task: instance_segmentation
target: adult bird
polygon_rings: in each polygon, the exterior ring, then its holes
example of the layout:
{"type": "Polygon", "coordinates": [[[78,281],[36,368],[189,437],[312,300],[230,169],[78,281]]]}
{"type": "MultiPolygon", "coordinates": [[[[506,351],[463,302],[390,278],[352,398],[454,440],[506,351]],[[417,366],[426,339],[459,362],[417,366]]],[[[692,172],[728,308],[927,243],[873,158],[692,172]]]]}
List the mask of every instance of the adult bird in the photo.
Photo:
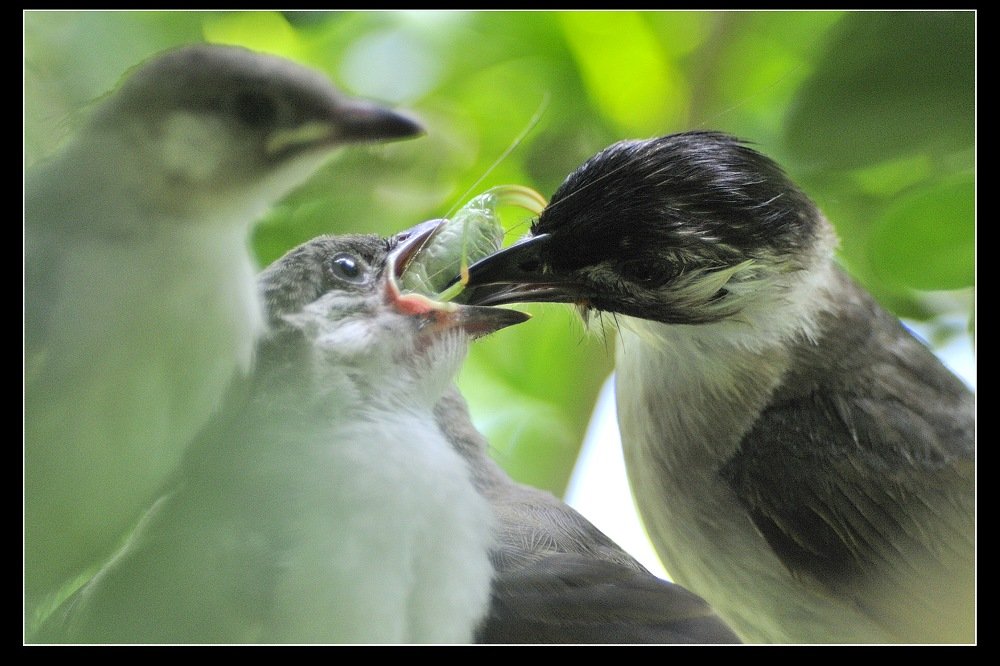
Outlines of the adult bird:
{"type": "Polygon", "coordinates": [[[97,104],[88,120],[59,153],[25,175],[25,375],[25,588],[30,616],[33,606],[90,565],[109,555],[158,494],[180,461],[189,442],[218,407],[230,380],[248,369],[263,322],[248,237],[252,225],[266,209],[317,169],[338,145],[409,137],[420,131],[416,122],[376,105],[344,96],[320,73],[276,57],[227,46],[196,45],[161,54],[130,73],[120,87],[97,104]]]}
{"type": "Polygon", "coordinates": [[[293,250],[262,274],[260,284],[272,331],[261,342],[256,371],[193,447],[175,491],[154,507],[128,546],[49,620],[38,640],[45,642],[458,642],[517,643],[730,643],[738,640],[702,599],[674,584],[657,579],[578,514],[550,494],[513,482],[487,455],[487,442],[473,425],[464,401],[451,382],[470,337],[525,319],[519,312],[434,304],[419,296],[398,294],[388,272],[400,273],[434,227],[423,224],[384,243],[371,236],[324,237],[293,250]]]}
{"type": "Polygon", "coordinates": [[[438,304],[422,296],[399,293],[393,275],[427,236],[423,231],[398,244],[388,260],[389,243],[373,235],[321,237],[296,248],[263,272],[258,284],[270,324],[251,377],[234,387],[226,406],[192,445],[172,492],[153,506],[129,544],[52,618],[39,640],[80,642],[469,643],[488,606],[491,577],[492,516],[487,500],[474,488],[467,464],[435,423],[433,409],[462,363],[469,338],[526,320],[527,316],[511,310],[438,304]]]}
{"type": "Polygon", "coordinates": [[[612,312],[622,334],[616,362],[617,401],[627,472],[644,523],[672,578],[704,597],[745,640],[767,642],[964,642],[974,640],[975,397],[966,386],[834,262],[835,233],[820,211],[774,162],[731,135],[691,131],[655,139],[618,142],[590,159],[564,181],[523,241],[470,267],[468,301],[492,304],[534,300],[573,302],[584,312],[612,312]]]}

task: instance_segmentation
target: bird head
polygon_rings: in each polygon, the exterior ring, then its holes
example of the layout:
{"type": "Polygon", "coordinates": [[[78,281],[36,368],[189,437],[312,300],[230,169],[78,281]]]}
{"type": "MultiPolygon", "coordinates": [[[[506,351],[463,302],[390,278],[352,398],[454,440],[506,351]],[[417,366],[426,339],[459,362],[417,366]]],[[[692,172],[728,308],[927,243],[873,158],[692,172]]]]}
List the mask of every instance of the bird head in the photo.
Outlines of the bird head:
{"type": "Polygon", "coordinates": [[[737,318],[759,306],[781,300],[817,262],[828,262],[834,241],[829,226],[811,201],[792,183],[777,164],[739,140],[721,133],[689,132],[655,139],[618,142],[591,158],[565,180],[532,227],[529,237],[471,266],[465,296],[467,302],[494,304],[523,301],[571,302],[586,310],[607,311],[670,324],[702,324],[737,318]]]}
{"type": "Polygon", "coordinates": [[[118,171],[117,178],[134,178],[137,194],[152,199],[157,206],[197,206],[204,200],[220,200],[237,206],[243,198],[273,202],[299,183],[326,159],[333,148],[342,144],[405,138],[421,133],[420,126],[413,120],[375,104],[342,95],[323,74],[281,58],[231,46],[197,45],[166,52],[137,67],[98,107],[83,134],[84,151],[93,156],[91,164],[105,164],[118,171]]]}
{"type": "Polygon", "coordinates": [[[408,264],[442,221],[424,223],[386,240],[374,235],[321,236],[290,251],[262,273],[258,283],[271,326],[270,342],[265,341],[265,355],[297,353],[306,348],[317,366],[350,376],[355,384],[377,382],[391,373],[394,382],[412,392],[416,383],[428,396],[440,395],[458,370],[469,340],[529,319],[527,314],[501,308],[438,302],[420,294],[401,292],[397,281],[408,264]],[[295,344],[295,339],[307,341],[307,345],[295,344]]]}

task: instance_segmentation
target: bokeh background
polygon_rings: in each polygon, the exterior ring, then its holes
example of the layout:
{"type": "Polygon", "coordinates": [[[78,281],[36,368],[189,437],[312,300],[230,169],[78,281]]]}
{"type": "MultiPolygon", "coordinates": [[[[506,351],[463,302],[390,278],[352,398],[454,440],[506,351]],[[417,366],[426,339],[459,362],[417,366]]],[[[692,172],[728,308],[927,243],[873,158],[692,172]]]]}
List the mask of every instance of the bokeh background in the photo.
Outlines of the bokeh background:
{"type": "MultiPolygon", "coordinates": [[[[841,233],[840,260],[882,303],[914,325],[935,348],[957,350],[974,385],[975,171],[975,13],[967,11],[903,12],[629,12],[380,11],[370,12],[29,12],[24,13],[24,161],[26,169],[53,151],[78,124],[94,100],[114,87],[126,71],[162,49],[202,41],[236,44],[285,56],[321,70],[346,91],[409,110],[426,125],[426,135],[414,141],[345,151],[262,220],[252,242],[262,267],[297,244],[321,233],[360,232],[392,233],[426,219],[448,215],[473,195],[497,184],[519,183],[549,195],[583,160],[615,141],[694,129],[720,129],[743,137],[780,162],[821,207],[841,233]]],[[[565,491],[600,390],[613,367],[615,331],[592,321],[588,330],[568,307],[526,306],[535,319],[475,344],[460,380],[480,429],[491,439],[494,457],[516,478],[562,495],[565,491]]],[[[528,219],[505,210],[510,240],[527,231],[528,219]]],[[[585,494],[596,505],[606,504],[597,486],[585,494]]]]}

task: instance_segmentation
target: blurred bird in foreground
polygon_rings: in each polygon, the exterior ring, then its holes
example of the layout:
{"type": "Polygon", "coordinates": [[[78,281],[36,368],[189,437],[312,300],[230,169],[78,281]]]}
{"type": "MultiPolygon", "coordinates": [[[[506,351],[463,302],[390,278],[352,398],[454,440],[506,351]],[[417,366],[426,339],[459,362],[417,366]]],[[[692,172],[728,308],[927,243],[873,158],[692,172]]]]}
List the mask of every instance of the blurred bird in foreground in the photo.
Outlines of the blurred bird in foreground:
{"type": "Polygon", "coordinates": [[[975,580],[975,398],[968,388],[834,263],[835,234],[829,222],[774,162],[730,135],[693,131],[650,140],[618,142],[589,160],[563,182],[525,240],[470,267],[466,302],[484,304],[541,301],[574,302],[585,317],[592,311],[612,313],[622,336],[615,370],[618,410],[628,477],[643,521],[671,577],[704,597],[744,639],[757,642],[969,642],[974,640],[975,580]]]}
{"type": "Polygon", "coordinates": [[[736,642],[736,638],[699,597],[653,576],[574,511],[547,493],[513,483],[486,454],[486,442],[473,426],[464,402],[452,383],[470,338],[526,319],[520,312],[437,303],[395,290],[395,279],[435,228],[427,222],[386,242],[370,236],[321,237],[292,251],[260,275],[260,288],[272,329],[261,342],[256,369],[248,384],[233,392],[225,410],[195,442],[175,492],[161,500],[125,549],[51,618],[40,640],[62,642],[470,642],[516,643],[545,642],[736,642]]]}
{"type": "Polygon", "coordinates": [[[420,131],[413,121],[370,103],[345,97],[322,75],[282,59],[234,47],[197,45],[162,54],[133,71],[119,88],[100,102],[85,125],[59,153],[29,173],[25,180],[25,331],[26,335],[25,538],[25,589],[29,609],[81,571],[111,553],[161,490],[164,481],[175,471],[189,442],[217,408],[233,377],[250,368],[255,341],[264,328],[247,236],[252,225],[270,205],[317,169],[338,145],[409,137],[420,131]]]}

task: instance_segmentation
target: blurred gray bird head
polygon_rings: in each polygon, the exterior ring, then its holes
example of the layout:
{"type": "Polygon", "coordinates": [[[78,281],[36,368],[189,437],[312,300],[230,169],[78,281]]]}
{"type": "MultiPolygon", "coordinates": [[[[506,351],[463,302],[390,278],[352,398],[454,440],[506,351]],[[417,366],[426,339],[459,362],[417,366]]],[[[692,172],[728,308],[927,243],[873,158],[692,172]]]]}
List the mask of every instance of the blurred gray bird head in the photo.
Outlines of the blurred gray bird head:
{"type": "Polygon", "coordinates": [[[745,640],[771,642],[966,642],[974,637],[975,398],[966,386],[835,264],[833,229],[816,207],[774,162],[738,139],[715,132],[689,132],[648,140],[619,142],[595,155],[563,182],[524,240],[470,266],[466,302],[492,304],[531,301],[574,302],[583,312],[610,312],[621,334],[615,371],[618,414],[630,484],[647,530],[672,578],[705,598],[745,640]]]}
{"type": "MultiPolygon", "coordinates": [[[[203,224],[223,220],[246,225],[256,220],[265,205],[277,200],[314,171],[337,145],[412,137],[422,131],[416,121],[372,103],[344,96],[320,73],[284,59],[237,47],[197,44],[166,52],[133,69],[115,92],[103,100],[66,150],[70,152],[53,166],[69,171],[55,177],[86,182],[113,182],[133,196],[137,214],[151,216],[172,215],[203,224]]],[[[102,207],[110,225],[118,220],[108,205],[109,192],[94,192],[88,200],[102,207]]],[[[73,193],[86,201],[86,191],[73,193]]]]}

